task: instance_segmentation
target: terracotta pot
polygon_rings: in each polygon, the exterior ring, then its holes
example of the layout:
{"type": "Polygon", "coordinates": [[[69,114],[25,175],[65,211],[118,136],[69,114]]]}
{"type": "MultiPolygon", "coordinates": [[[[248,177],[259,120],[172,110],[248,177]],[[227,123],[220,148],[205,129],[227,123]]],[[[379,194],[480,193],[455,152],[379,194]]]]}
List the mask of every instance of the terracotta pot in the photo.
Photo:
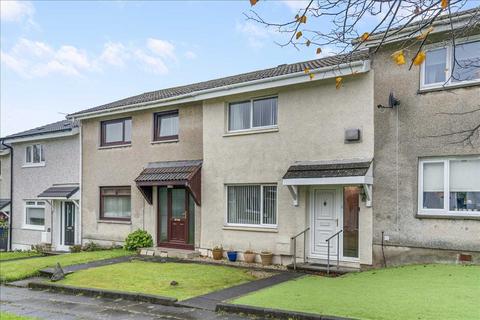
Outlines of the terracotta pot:
{"type": "Polygon", "coordinates": [[[243,254],[244,260],[247,263],[253,263],[255,262],[256,254],[252,252],[246,252],[243,254]]]}
{"type": "Polygon", "coordinates": [[[273,258],[273,254],[271,253],[263,252],[259,255],[261,255],[262,265],[266,266],[267,265],[271,265],[272,263],[273,258]]]}
{"type": "Polygon", "coordinates": [[[213,259],[216,260],[221,260],[223,257],[223,250],[221,249],[213,249],[212,251],[213,259]]]}

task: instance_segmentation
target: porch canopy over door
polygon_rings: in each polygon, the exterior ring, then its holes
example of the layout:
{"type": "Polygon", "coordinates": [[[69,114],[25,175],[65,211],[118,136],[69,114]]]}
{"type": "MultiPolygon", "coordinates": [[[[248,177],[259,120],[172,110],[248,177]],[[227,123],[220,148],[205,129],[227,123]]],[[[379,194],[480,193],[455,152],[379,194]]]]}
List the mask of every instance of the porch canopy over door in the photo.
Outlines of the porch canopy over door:
{"type": "Polygon", "coordinates": [[[366,206],[371,206],[371,189],[373,182],[373,171],[371,159],[351,159],[349,160],[319,161],[299,161],[290,166],[283,178],[283,184],[288,187],[294,201],[294,205],[298,206],[298,186],[327,185],[363,185],[367,198],[366,206]]]}
{"type": "Polygon", "coordinates": [[[185,160],[183,161],[170,161],[149,163],[146,167],[135,180],[137,186],[143,195],[147,202],[151,205],[153,204],[153,186],[184,186],[191,193],[196,204],[200,206],[201,200],[201,170],[202,160],[185,160]]]}
{"type": "Polygon", "coordinates": [[[45,190],[36,197],[44,200],[66,200],[68,199],[77,200],[80,198],[78,197],[79,185],[77,184],[55,184],[45,190]]]}

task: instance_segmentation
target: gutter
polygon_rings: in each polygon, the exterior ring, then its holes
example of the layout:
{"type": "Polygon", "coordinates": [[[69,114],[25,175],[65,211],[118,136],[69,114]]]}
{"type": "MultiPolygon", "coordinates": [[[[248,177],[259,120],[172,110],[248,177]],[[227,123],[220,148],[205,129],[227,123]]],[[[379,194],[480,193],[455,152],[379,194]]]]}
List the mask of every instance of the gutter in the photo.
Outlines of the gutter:
{"type": "MultiPolygon", "coordinates": [[[[305,77],[305,81],[298,81],[298,83],[307,82],[311,81],[303,71],[274,77],[261,79],[213,88],[189,93],[177,96],[146,102],[126,105],[113,108],[82,113],[77,115],[73,114],[67,115],[66,119],[73,120],[78,120],[92,118],[114,113],[119,113],[128,111],[135,108],[135,111],[156,107],[170,105],[174,103],[191,102],[234,94],[235,93],[221,91],[230,91],[254,85],[269,84],[277,81],[293,79],[301,77],[305,77]]],[[[338,74],[332,74],[332,75],[314,80],[315,81],[323,80],[342,75],[349,75],[354,73],[352,68],[358,68],[357,73],[364,73],[370,71],[370,65],[369,60],[359,60],[357,61],[315,69],[309,72],[313,74],[320,74],[334,71],[338,71],[338,74]]],[[[276,86],[271,86],[271,88],[276,86]]]]}
{"type": "Polygon", "coordinates": [[[71,128],[73,129],[68,129],[50,132],[38,133],[33,133],[24,135],[14,136],[8,136],[3,138],[4,141],[8,143],[16,143],[23,142],[36,141],[52,139],[71,136],[78,134],[79,132],[78,128],[71,128]]]}
{"type": "Polygon", "coordinates": [[[9,229],[8,250],[12,252],[12,236],[13,210],[13,179],[14,175],[13,174],[14,170],[13,167],[13,163],[14,151],[12,146],[5,144],[5,140],[1,140],[1,144],[5,147],[10,150],[10,206],[9,225],[9,229]]]}

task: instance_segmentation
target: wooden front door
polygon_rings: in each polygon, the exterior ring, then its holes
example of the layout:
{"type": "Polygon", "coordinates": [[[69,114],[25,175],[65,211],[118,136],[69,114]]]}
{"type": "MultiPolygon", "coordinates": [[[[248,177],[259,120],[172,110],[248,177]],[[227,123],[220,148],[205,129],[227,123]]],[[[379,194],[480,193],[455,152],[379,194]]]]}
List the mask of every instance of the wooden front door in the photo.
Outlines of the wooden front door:
{"type": "Polygon", "coordinates": [[[193,243],[189,237],[189,227],[191,211],[189,203],[190,199],[187,189],[182,187],[171,188],[161,187],[158,192],[159,210],[158,240],[157,242],[159,246],[185,248],[193,248],[193,243]]]}
{"type": "Polygon", "coordinates": [[[75,244],[75,207],[74,203],[70,202],[65,202],[64,205],[64,245],[66,246],[70,246],[75,244]]]}

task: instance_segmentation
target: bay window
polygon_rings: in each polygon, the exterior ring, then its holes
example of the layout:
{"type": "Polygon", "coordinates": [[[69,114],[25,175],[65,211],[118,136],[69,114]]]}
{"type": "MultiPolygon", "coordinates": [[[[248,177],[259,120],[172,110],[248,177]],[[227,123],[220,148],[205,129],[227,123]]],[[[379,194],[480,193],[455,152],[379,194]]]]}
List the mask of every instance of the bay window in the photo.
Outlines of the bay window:
{"type": "Polygon", "coordinates": [[[419,168],[419,213],[424,214],[440,214],[470,216],[480,216],[480,157],[459,157],[444,159],[424,159],[420,161],[419,168]]]}
{"type": "Polygon", "coordinates": [[[446,86],[452,86],[480,82],[480,39],[473,41],[458,41],[454,46],[451,44],[445,46],[426,49],[426,57],[425,61],[422,65],[421,72],[421,89],[425,89],[446,86]]]}
{"type": "Polygon", "coordinates": [[[265,226],[275,227],[277,223],[277,187],[274,185],[261,185],[233,185],[227,186],[227,225],[265,226]]]}
{"type": "Polygon", "coordinates": [[[230,103],[228,107],[228,131],[234,131],[247,130],[254,129],[269,128],[277,126],[278,98],[276,97],[271,97],[267,98],[263,98],[255,99],[239,102],[230,103]]]}

